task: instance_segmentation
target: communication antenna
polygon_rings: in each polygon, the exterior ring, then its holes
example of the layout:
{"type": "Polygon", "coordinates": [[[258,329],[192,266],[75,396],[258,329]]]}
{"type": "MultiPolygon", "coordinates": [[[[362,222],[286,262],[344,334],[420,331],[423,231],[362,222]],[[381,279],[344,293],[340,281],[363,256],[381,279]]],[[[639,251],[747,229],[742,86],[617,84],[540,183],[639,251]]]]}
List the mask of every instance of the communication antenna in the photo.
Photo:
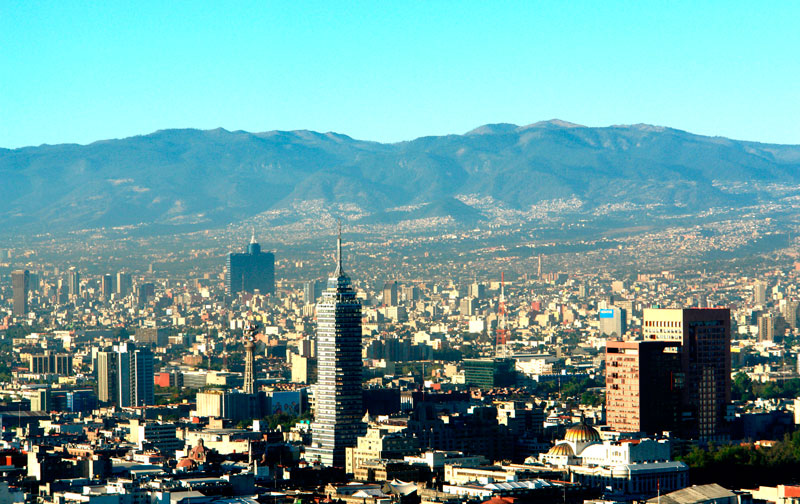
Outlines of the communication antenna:
{"type": "Polygon", "coordinates": [[[501,272],[501,288],[498,306],[498,323],[496,331],[496,347],[495,352],[496,356],[506,358],[506,353],[507,336],[506,315],[507,311],[505,306],[504,285],[504,272],[501,272]]]}

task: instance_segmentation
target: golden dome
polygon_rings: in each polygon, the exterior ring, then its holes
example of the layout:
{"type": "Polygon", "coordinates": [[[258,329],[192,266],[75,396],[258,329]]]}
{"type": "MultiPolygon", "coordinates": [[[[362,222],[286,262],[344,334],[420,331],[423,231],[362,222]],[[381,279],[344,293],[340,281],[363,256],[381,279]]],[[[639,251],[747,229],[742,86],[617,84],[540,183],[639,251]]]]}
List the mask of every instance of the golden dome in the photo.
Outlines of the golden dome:
{"type": "Polygon", "coordinates": [[[547,455],[566,456],[573,456],[574,454],[572,447],[568,444],[564,442],[557,444],[550,449],[547,453],[547,455]]]}
{"type": "Polygon", "coordinates": [[[582,423],[572,427],[567,430],[564,440],[577,443],[594,442],[600,442],[601,440],[600,434],[592,427],[587,424],[582,422],[582,423]]]}

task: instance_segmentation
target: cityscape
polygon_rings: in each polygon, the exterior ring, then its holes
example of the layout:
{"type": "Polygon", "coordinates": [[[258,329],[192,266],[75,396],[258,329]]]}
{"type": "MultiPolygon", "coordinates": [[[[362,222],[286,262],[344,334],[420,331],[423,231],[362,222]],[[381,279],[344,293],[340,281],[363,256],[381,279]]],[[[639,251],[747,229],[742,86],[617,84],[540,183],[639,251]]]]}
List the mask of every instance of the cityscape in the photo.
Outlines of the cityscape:
{"type": "Polygon", "coordinates": [[[798,6],[792,4],[520,3],[350,3],[312,2],[77,4],[20,3],[1,9],[0,44],[9,75],[0,92],[0,454],[0,504],[800,504],[800,140],[796,58],[798,6]]]}

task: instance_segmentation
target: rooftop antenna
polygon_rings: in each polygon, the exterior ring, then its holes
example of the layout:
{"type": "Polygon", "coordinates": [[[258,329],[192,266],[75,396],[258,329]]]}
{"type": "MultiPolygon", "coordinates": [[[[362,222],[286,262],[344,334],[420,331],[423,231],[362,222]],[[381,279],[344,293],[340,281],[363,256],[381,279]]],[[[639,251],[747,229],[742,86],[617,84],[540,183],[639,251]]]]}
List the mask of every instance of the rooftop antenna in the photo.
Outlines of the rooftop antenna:
{"type": "Polygon", "coordinates": [[[334,274],[335,277],[339,277],[344,275],[342,264],[342,252],[341,229],[341,219],[337,220],[338,225],[337,248],[336,259],[337,265],[334,274]]]}

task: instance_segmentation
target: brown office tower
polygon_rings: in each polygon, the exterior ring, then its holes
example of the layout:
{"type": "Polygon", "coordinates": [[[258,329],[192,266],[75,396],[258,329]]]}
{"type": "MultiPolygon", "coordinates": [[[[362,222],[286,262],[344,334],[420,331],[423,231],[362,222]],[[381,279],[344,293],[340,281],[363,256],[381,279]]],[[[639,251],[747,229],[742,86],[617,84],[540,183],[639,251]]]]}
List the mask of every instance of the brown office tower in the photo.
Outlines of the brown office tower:
{"type": "Polygon", "coordinates": [[[652,434],[675,430],[678,423],[679,406],[683,386],[680,356],[680,344],[667,341],[608,341],[606,348],[606,422],[612,429],[622,432],[644,432],[652,434]]]}
{"type": "Polygon", "coordinates": [[[645,309],[643,317],[643,339],[679,343],[683,386],[680,399],[679,424],[675,429],[680,436],[688,439],[715,440],[727,438],[726,414],[731,397],[730,310],[725,308],[699,309],[645,309]]]}

